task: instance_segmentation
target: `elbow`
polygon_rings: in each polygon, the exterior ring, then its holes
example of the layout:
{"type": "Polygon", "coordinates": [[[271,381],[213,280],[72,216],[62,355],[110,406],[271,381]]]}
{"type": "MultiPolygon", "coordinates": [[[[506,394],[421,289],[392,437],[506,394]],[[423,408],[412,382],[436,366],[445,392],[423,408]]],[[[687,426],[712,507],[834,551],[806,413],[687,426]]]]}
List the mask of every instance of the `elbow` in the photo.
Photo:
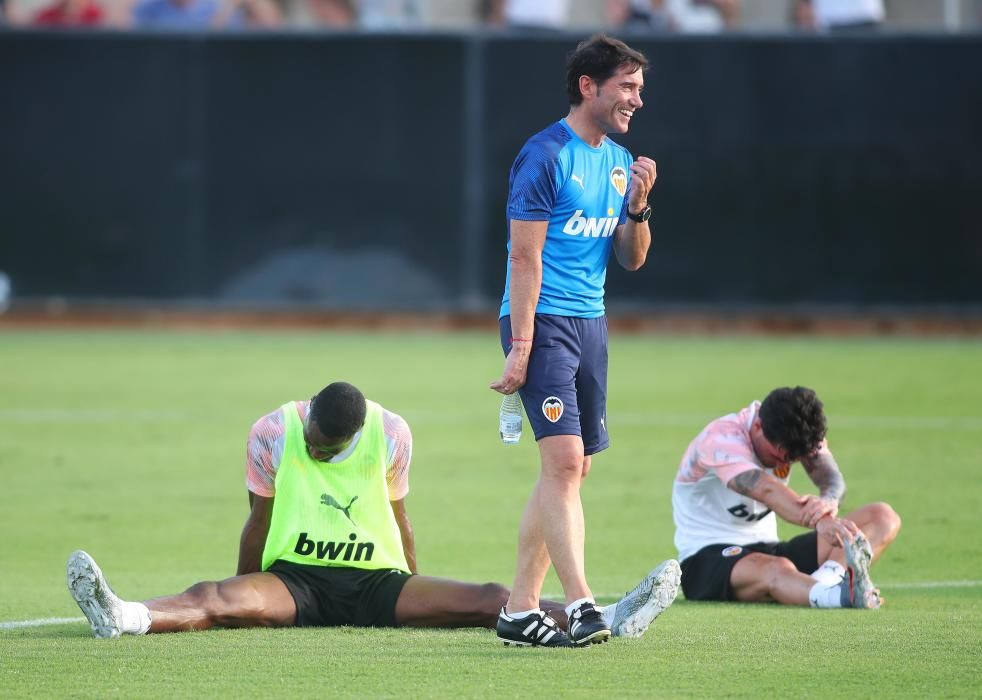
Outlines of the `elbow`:
{"type": "Polygon", "coordinates": [[[623,258],[619,260],[622,267],[629,272],[634,272],[639,270],[646,262],[646,254],[641,254],[623,258]]]}
{"type": "Polygon", "coordinates": [[[533,267],[537,260],[538,259],[536,255],[530,251],[519,249],[517,250],[513,249],[510,253],[508,257],[509,264],[514,268],[528,268],[533,267]]]}

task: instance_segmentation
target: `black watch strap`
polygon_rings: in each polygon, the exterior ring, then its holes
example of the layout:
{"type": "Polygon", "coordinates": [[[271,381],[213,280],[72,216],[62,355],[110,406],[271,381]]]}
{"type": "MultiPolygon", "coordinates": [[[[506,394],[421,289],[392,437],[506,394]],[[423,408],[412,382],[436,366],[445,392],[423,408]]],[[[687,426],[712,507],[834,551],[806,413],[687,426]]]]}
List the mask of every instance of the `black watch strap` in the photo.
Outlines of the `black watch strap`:
{"type": "Polygon", "coordinates": [[[652,212],[650,205],[646,205],[642,210],[635,214],[631,213],[629,208],[627,211],[627,216],[634,221],[638,223],[645,223],[650,217],[652,212]]]}

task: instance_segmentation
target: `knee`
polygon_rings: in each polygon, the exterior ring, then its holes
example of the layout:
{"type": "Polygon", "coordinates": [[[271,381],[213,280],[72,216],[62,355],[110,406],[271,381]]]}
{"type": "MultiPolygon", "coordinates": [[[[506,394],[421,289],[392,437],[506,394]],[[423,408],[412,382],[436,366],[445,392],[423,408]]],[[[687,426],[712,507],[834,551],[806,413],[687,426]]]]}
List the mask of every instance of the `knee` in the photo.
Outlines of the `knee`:
{"type": "Polygon", "coordinates": [[[899,532],[902,522],[898,513],[888,504],[884,502],[879,502],[870,505],[872,518],[882,530],[884,534],[884,543],[888,543],[894,540],[899,532]]]}
{"type": "Polygon", "coordinates": [[[482,612],[487,615],[491,615],[496,619],[500,610],[504,607],[509,597],[510,592],[508,588],[501,584],[492,582],[481,585],[479,598],[482,612]]]}
{"type": "Polygon", "coordinates": [[[792,575],[798,571],[791,560],[784,557],[776,556],[766,556],[766,560],[764,564],[765,578],[769,592],[780,586],[780,582],[789,575],[792,575]]]}
{"type": "Polygon", "coordinates": [[[190,587],[185,593],[192,604],[209,623],[214,626],[221,626],[226,624],[231,617],[240,617],[244,614],[248,615],[256,613],[261,607],[255,599],[232,597],[223,582],[201,582],[190,587]]]}
{"type": "Polygon", "coordinates": [[[545,480],[561,483],[567,485],[578,485],[582,480],[582,464],[572,460],[563,460],[561,461],[555,461],[548,465],[543,467],[543,471],[542,475],[545,480]]]}
{"type": "Polygon", "coordinates": [[[199,582],[186,590],[184,596],[197,608],[201,610],[210,610],[217,607],[218,595],[218,584],[215,582],[199,582]]]}

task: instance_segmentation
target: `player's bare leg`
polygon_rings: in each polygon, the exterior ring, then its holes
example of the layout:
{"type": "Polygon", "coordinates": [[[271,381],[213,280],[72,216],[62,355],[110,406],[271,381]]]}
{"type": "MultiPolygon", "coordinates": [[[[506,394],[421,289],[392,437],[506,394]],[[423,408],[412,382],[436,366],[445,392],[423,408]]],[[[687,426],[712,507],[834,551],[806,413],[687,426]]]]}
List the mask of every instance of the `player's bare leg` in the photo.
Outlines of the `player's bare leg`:
{"type": "Polygon", "coordinates": [[[219,582],[207,582],[196,584],[181,594],[154,599],[141,603],[122,600],[112,590],[94,559],[84,551],[78,550],[70,556],[67,565],[67,580],[69,591],[87,618],[96,637],[113,638],[126,634],[144,634],[150,632],[171,632],[222,626],[228,627],[283,626],[292,625],[296,614],[294,601],[283,583],[271,574],[252,574],[236,577],[219,582]]]}
{"type": "Polygon", "coordinates": [[[741,558],[731,572],[730,583],[735,599],[744,602],[775,602],[790,605],[809,606],[809,593],[816,582],[812,577],[797,570],[793,563],[787,558],[753,552],[741,558]]]}
{"type": "Polygon", "coordinates": [[[508,596],[508,588],[498,583],[474,584],[441,578],[417,575],[408,579],[402,589],[395,607],[395,623],[400,626],[453,628],[458,627],[494,627],[498,615],[508,596]]]}
{"type": "MultiPolygon", "coordinates": [[[[899,516],[889,504],[882,502],[878,502],[866,505],[842,517],[855,523],[867,538],[872,549],[874,563],[897,536],[902,524],[899,516]]],[[[832,545],[823,538],[819,538],[818,549],[818,562],[822,563],[831,559],[842,564],[846,563],[845,553],[842,547],[832,545]]]]}
{"type": "Polygon", "coordinates": [[[584,574],[584,519],[579,487],[586,469],[582,440],[577,436],[548,436],[538,442],[542,463],[540,477],[535,486],[524,515],[520,531],[519,557],[514,586],[507,605],[508,612],[527,610],[537,607],[541,586],[550,560],[555,568],[568,601],[593,597],[584,574]],[[541,542],[545,543],[548,559],[542,557],[541,542]]]}
{"type": "Polygon", "coordinates": [[[284,583],[275,575],[263,572],[239,576],[216,582],[203,582],[195,584],[181,594],[152,599],[144,602],[151,612],[151,633],[210,629],[214,627],[274,627],[293,626],[296,616],[295,601],[284,583]]]}

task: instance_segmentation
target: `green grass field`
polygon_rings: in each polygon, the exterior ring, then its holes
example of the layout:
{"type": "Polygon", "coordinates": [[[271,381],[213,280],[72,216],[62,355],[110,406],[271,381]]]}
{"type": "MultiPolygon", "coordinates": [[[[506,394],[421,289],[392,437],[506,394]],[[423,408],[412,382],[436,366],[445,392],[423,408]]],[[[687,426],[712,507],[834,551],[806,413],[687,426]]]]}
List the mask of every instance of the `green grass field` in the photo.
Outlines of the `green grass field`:
{"type": "MultiPolygon", "coordinates": [[[[247,504],[243,473],[245,437],[254,420],[289,399],[306,398],[334,379],[346,379],[411,423],[415,438],[409,511],[415,525],[420,572],[475,581],[512,579],[518,518],[537,470],[537,453],[529,433],[518,447],[503,447],[496,437],[497,398],[487,387],[503,366],[493,334],[114,331],[0,331],[0,530],[0,696],[511,697],[978,697],[982,664],[982,342],[952,339],[699,338],[613,335],[608,421],[613,447],[596,458],[583,494],[588,527],[587,564],[591,586],[608,603],[674,551],[669,487],[687,442],[713,417],[738,409],[778,385],[805,383],[820,392],[830,417],[830,443],[850,485],[845,508],[880,499],[890,502],[905,520],[899,539],[872,572],[888,602],[879,612],[835,611],[677,602],[641,640],[621,640],[585,650],[505,649],[485,630],[444,631],[335,629],[231,630],[96,641],[81,620],[41,625],[37,621],[81,617],[65,586],[64,563],[69,552],[80,547],[95,555],[119,595],[137,600],[182,590],[194,582],[232,575],[247,504]]],[[[807,488],[798,467],[791,485],[807,488]]],[[[561,590],[550,574],[547,592],[561,590]]]]}

